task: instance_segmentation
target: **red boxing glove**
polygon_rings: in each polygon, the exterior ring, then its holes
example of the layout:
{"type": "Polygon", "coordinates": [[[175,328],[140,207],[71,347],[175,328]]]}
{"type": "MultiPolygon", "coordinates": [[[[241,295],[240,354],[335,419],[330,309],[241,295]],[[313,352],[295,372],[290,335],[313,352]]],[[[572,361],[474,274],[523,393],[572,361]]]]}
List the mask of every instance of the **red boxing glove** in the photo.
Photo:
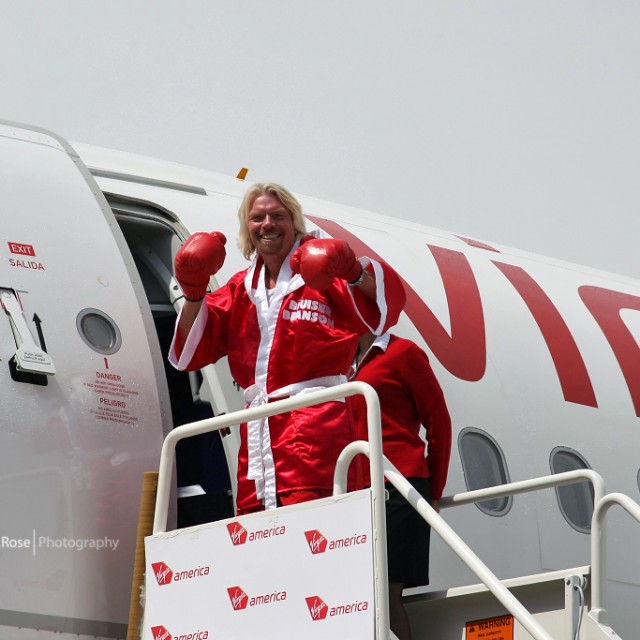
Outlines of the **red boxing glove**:
{"type": "Polygon", "coordinates": [[[196,301],[201,300],[205,295],[210,276],[216,273],[223,265],[226,255],[225,247],[226,238],[221,232],[197,232],[188,238],[178,251],[175,257],[174,273],[186,299],[196,301]]]}
{"type": "Polygon", "coordinates": [[[334,278],[338,277],[351,282],[356,281],[362,272],[362,266],[357,260],[354,252],[345,241],[338,239],[303,239],[300,245],[292,255],[290,259],[290,265],[293,273],[300,273],[306,284],[311,287],[318,290],[325,290],[330,286],[334,278]]]}

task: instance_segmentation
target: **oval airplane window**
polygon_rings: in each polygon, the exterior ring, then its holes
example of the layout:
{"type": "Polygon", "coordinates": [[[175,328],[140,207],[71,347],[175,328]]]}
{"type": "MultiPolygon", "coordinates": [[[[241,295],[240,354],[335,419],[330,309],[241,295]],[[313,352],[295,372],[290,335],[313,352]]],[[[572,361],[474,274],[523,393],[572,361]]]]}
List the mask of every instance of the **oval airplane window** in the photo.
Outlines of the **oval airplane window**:
{"type": "MultiPolygon", "coordinates": [[[[469,491],[475,490],[508,483],[509,479],[506,463],[503,453],[496,441],[487,433],[476,428],[469,427],[460,432],[458,443],[466,486],[469,491]]],[[[510,510],[512,502],[512,496],[486,500],[476,503],[477,507],[486,514],[494,516],[503,516],[510,510]]]]}
{"type": "Polygon", "coordinates": [[[76,320],[76,325],[79,333],[84,342],[91,348],[99,353],[106,355],[110,355],[115,353],[120,349],[122,342],[121,332],[111,317],[98,309],[86,308],[79,313],[76,320]]]}
{"type": "MultiPolygon", "coordinates": [[[[571,485],[556,487],[556,495],[561,513],[570,526],[581,533],[590,533],[591,527],[591,519],[594,508],[594,492],[591,483],[586,481],[571,485]]],[[[550,464],[552,474],[591,468],[586,460],[576,451],[563,447],[557,447],[551,451],[550,464]]]]}

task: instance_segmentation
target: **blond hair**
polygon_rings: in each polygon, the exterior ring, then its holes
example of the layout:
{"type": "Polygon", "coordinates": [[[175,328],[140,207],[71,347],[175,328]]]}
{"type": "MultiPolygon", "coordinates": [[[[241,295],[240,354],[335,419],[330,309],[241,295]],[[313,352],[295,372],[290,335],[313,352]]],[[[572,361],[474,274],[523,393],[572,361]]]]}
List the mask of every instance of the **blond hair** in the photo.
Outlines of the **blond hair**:
{"type": "Polygon", "coordinates": [[[249,236],[248,221],[249,212],[256,198],[261,195],[268,194],[276,197],[290,214],[292,218],[294,229],[297,235],[302,235],[306,234],[306,228],[301,206],[297,199],[285,188],[275,183],[256,183],[249,188],[245,194],[238,210],[238,216],[240,223],[240,228],[238,236],[238,246],[243,255],[246,259],[250,259],[255,252],[255,248],[249,236]]]}

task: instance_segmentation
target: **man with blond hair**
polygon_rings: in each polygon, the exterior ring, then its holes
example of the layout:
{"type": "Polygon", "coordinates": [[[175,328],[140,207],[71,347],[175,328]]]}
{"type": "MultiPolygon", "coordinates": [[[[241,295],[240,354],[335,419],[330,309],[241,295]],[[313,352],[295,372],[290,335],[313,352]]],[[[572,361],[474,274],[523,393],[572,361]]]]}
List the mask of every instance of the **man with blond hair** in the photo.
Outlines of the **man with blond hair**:
{"type": "MultiPolygon", "coordinates": [[[[253,263],[211,294],[206,292],[210,277],[220,269],[225,259],[225,238],[220,232],[196,233],[188,238],[175,256],[175,274],[186,300],[178,319],[169,359],[180,370],[196,370],[227,356],[233,378],[243,389],[249,407],[345,382],[360,336],[368,331],[379,335],[396,323],[406,298],[400,278],[387,264],[364,257],[358,258],[345,241],[307,233],[301,207],[294,196],[279,184],[255,184],[247,190],[239,209],[240,229],[238,243],[242,254],[253,263]]],[[[331,495],[334,464],[341,450],[354,438],[354,427],[344,401],[338,400],[241,425],[241,443],[238,458],[237,512],[241,514],[331,495]]]]}

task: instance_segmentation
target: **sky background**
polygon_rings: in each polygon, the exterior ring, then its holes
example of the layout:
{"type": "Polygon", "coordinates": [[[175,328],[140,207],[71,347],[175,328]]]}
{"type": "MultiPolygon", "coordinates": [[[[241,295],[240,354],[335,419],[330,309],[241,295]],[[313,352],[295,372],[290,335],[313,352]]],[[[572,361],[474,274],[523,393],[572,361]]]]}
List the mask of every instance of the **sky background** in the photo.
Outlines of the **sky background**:
{"type": "Polygon", "coordinates": [[[640,233],[640,2],[605,0],[241,0],[0,0],[0,118],[47,128],[70,140],[144,154],[233,175],[245,165],[251,180],[273,180],[298,193],[339,202],[493,242],[640,278],[637,250],[640,233]]]}

